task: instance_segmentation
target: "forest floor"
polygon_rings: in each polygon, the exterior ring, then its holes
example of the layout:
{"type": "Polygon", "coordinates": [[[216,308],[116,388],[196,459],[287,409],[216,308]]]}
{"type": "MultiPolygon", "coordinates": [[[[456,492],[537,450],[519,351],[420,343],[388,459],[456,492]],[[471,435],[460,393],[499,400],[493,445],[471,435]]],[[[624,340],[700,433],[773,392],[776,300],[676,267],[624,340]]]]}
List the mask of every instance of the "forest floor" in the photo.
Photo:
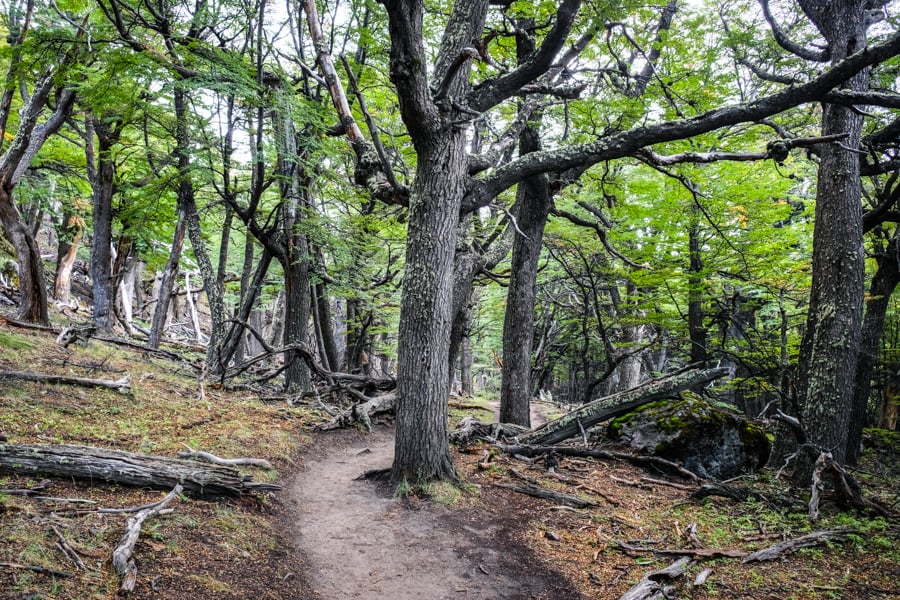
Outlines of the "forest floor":
{"type": "MultiPolygon", "coordinates": [[[[453,451],[462,486],[436,485],[401,496],[384,482],[356,479],[363,471],[389,467],[393,446],[390,419],[383,419],[370,434],[354,430],[318,434],[313,428],[328,416],[311,409],[265,400],[261,390],[228,391],[209,383],[201,389],[190,360],[181,362],[95,340],[62,348],[55,343],[55,334],[0,325],[0,444],[83,444],[172,457],[187,446],[227,457],[250,456],[272,460],[275,470],[247,469],[255,480],[282,484],[280,492],[211,501],[184,496],[170,506],[173,512],[146,521],[133,553],[139,570],[133,598],[214,599],[548,598],[618,599],[645,575],[668,565],[684,552],[697,555],[685,575],[674,582],[669,597],[738,599],[891,598],[900,596],[900,537],[897,520],[840,512],[826,501],[820,521],[811,525],[797,491],[769,470],[730,483],[755,488],[763,499],[747,502],[690,496],[698,484],[621,462],[563,458],[550,465],[507,457],[483,442],[453,451]],[[2,378],[10,370],[113,379],[130,375],[131,394],[2,378]],[[771,562],[743,563],[739,556],[816,530],[847,530],[843,539],[786,554],[771,562]],[[594,502],[592,507],[576,509],[527,496],[501,486],[521,483],[523,479],[594,502]],[[698,575],[709,570],[707,580],[694,586],[698,575]]],[[[166,490],[137,490],[93,481],[55,480],[42,498],[1,491],[34,487],[42,478],[0,473],[0,599],[80,599],[117,597],[118,580],[109,558],[123,534],[127,515],[100,513],[97,508],[133,507],[160,500],[166,490]],[[62,537],[86,563],[81,571],[62,553],[62,537]],[[53,569],[57,574],[21,568],[53,569]]],[[[896,443],[872,439],[862,467],[855,472],[868,495],[897,510],[900,493],[896,443]]],[[[491,418],[487,401],[452,400],[453,419],[469,414],[491,418]]]]}

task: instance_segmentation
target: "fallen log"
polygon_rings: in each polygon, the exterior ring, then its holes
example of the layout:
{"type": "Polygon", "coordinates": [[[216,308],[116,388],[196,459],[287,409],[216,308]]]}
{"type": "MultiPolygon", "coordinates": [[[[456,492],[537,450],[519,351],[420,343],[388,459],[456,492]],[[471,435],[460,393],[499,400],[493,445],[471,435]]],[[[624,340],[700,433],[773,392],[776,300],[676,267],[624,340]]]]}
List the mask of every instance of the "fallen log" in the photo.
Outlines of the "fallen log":
{"type": "Polygon", "coordinates": [[[576,496],[551,490],[531,484],[518,485],[514,484],[497,483],[496,486],[534,497],[540,498],[552,501],[559,504],[576,508],[587,508],[597,506],[597,503],[589,500],[585,500],[576,496]]]}
{"type": "Polygon", "coordinates": [[[127,375],[120,379],[116,380],[95,379],[26,372],[2,371],[0,374],[0,379],[12,379],[43,383],[73,385],[82,387],[112,389],[121,393],[127,394],[131,392],[130,379],[127,375]]]}
{"type": "Polygon", "coordinates": [[[162,510],[176,497],[183,491],[182,485],[176,485],[161,501],[142,510],[133,516],[128,518],[126,522],[126,531],[112,554],[112,563],[121,580],[120,590],[126,592],[133,592],[136,583],[137,569],[135,561],[131,559],[135,545],[138,539],[143,521],[162,510]]]}
{"type": "Polygon", "coordinates": [[[26,445],[0,444],[0,471],[22,474],[42,474],[50,476],[112,482],[126,485],[157,489],[171,489],[178,484],[183,485],[185,492],[198,497],[209,498],[224,496],[237,496],[260,491],[280,490],[280,486],[267,483],[253,482],[251,476],[243,474],[231,467],[204,463],[198,461],[137,454],[114,450],[72,445],[26,445]]]}
{"type": "Polygon", "coordinates": [[[620,600],[660,600],[668,597],[665,592],[665,584],[671,580],[678,578],[686,572],[692,561],[687,557],[683,557],[663,569],[651,572],[644,575],[641,580],[620,597],[620,600]]]}
{"type": "Polygon", "coordinates": [[[728,369],[722,368],[707,369],[687,368],[657,379],[652,380],[637,387],[593,401],[557,419],[551,421],[519,437],[520,443],[528,445],[551,445],[579,435],[582,431],[602,422],[628,413],[646,404],[675,394],[692,387],[704,384],[729,374],[728,369]]]}

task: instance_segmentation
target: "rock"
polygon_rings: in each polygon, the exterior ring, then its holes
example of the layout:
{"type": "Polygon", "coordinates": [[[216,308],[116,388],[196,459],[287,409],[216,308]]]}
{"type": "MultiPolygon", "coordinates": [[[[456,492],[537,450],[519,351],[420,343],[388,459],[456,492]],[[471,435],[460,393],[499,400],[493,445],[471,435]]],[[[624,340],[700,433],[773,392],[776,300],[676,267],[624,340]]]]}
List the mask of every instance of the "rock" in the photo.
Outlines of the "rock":
{"type": "Polygon", "coordinates": [[[610,438],[620,441],[635,449],[681,463],[686,468],[703,477],[726,479],[744,472],[756,470],[764,466],[768,460],[771,444],[764,431],[737,414],[716,407],[694,394],[684,392],[679,399],[660,401],[648,404],[612,421],[607,430],[610,438]]]}

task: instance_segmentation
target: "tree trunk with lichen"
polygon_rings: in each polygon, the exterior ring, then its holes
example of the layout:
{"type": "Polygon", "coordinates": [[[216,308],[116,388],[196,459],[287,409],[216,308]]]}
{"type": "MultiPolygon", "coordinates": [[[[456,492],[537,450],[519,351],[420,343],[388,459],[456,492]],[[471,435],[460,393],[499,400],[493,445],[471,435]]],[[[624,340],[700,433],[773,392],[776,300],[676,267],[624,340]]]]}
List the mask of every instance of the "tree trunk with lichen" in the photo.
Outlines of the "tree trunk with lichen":
{"type": "MultiPolygon", "coordinates": [[[[860,340],[865,278],[863,244],[859,148],[863,117],[854,107],[823,104],[822,135],[846,134],[844,141],[821,145],[813,245],[812,284],[806,331],[801,345],[800,378],[803,422],[810,443],[832,452],[835,460],[843,465],[847,452],[847,432],[853,404],[855,378],[860,340]]],[[[865,0],[845,0],[824,3],[800,0],[800,6],[826,39],[832,63],[838,62],[866,46],[865,0]]],[[[794,482],[806,486],[810,480],[816,452],[801,452],[795,465],[794,482]]],[[[863,70],[845,83],[843,87],[855,91],[865,91],[868,86],[868,70],[863,70]]]]}

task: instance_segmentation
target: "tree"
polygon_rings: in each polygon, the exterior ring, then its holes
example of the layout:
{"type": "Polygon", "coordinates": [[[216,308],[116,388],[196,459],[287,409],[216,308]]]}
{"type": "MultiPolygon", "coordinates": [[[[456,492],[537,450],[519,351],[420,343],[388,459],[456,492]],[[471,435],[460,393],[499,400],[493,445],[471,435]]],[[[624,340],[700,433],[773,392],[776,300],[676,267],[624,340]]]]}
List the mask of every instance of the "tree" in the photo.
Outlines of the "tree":
{"type": "Polygon", "coordinates": [[[409,229],[399,331],[397,429],[393,478],[413,480],[455,478],[447,445],[447,348],[449,337],[452,262],[458,215],[490,204],[498,194],[527,178],[551,171],[581,168],[635,154],[645,146],[686,138],[738,123],[763,119],[802,103],[814,101],[865,68],[898,54],[900,37],[858,53],[807,82],[743,104],[715,108],[691,117],[602,134],[597,139],[578,145],[538,151],[521,156],[480,177],[470,178],[465,148],[464,125],[470,120],[513,96],[549,70],[564,43],[582,4],[573,0],[560,3],[550,32],[526,64],[471,86],[471,67],[489,6],[487,1],[455,3],[445,26],[433,70],[433,81],[429,82],[423,30],[424,2],[385,0],[391,38],[391,79],[397,90],[402,115],[417,153],[416,175],[410,199],[409,229]]]}
{"type": "MultiPolygon", "coordinates": [[[[58,84],[65,71],[77,60],[77,50],[67,44],[62,47],[56,44],[48,44],[43,50],[43,56],[37,61],[43,61],[46,66],[34,76],[32,92],[27,93],[27,83],[21,88],[25,91],[24,103],[14,138],[0,158],[0,218],[5,234],[16,250],[22,299],[20,304],[19,317],[29,322],[48,323],[47,293],[44,284],[40,251],[33,233],[23,222],[13,196],[16,187],[35,156],[47,139],[62,127],[74,106],[76,94],[74,87],[58,84]],[[53,102],[51,112],[43,121],[39,120],[46,107],[53,102]]],[[[9,21],[20,26],[9,32],[15,51],[7,76],[7,86],[0,108],[0,130],[6,131],[12,105],[12,90],[22,74],[21,47],[28,32],[33,38],[41,32],[30,32],[29,28],[32,18],[33,3],[29,2],[23,19],[16,15],[9,21]]],[[[18,3],[11,3],[11,10],[18,11],[18,3]]]]}
{"type": "MultiPolygon", "coordinates": [[[[823,107],[822,135],[846,135],[842,142],[825,145],[821,150],[816,201],[816,218],[813,240],[812,286],[806,331],[801,348],[800,377],[804,424],[809,441],[820,449],[831,451],[836,461],[843,463],[847,454],[847,433],[852,407],[860,338],[865,280],[859,149],[863,117],[854,107],[825,103],[823,107]]],[[[800,6],[827,41],[827,57],[835,64],[866,46],[867,0],[845,0],[823,3],[800,0],[800,6]]],[[[795,465],[794,480],[804,484],[810,479],[815,456],[803,452],[795,465]]],[[[868,90],[868,69],[863,69],[841,86],[851,91],[862,92],[868,90]]]]}

